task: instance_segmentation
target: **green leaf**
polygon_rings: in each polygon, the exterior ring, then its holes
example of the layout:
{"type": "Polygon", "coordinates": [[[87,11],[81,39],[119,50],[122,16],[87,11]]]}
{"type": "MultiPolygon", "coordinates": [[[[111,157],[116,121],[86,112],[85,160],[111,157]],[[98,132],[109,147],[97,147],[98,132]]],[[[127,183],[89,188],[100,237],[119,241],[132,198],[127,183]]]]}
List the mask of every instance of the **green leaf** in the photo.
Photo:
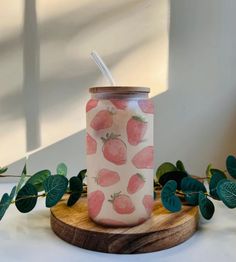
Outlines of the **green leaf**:
{"type": "Polygon", "coordinates": [[[14,186],[11,191],[10,196],[11,202],[14,198],[16,193],[16,186],[14,186]]]}
{"type": "Polygon", "coordinates": [[[26,164],[26,162],[22,171],[21,176],[16,188],[16,193],[18,193],[24,183],[26,179],[27,169],[26,164]]]}
{"type": "Polygon", "coordinates": [[[227,157],[226,162],[226,166],[229,174],[234,178],[236,178],[236,158],[233,156],[231,155],[227,157]]]}
{"type": "Polygon", "coordinates": [[[79,179],[80,177],[80,179],[82,183],[85,177],[86,177],[87,169],[84,169],[80,171],[78,175],[79,179]]]}
{"type": "Polygon", "coordinates": [[[185,172],[181,171],[171,171],[169,172],[168,172],[162,175],[159,180],[159,182],[163,187],[168,181],[172,180],[176,181],[177,185],[177,189],[180,190],[181,188],[181,183],[182,179],[188,176],[189,175],[185,172]]]}
{"type": "Polygon", "coordinates": [[[10,196],[6,193],[4,193],[1,199],[0,204],[0,220],[2,219],[11,202],[10,200],[10,196]]]}
{"type": "Polygon", "coordinates": [[[211,179],[212,177],[217,175],[219,178],[223,178],[227,179],[227,177],[225,173],[221,170],[220,169],[216,169],[212,168],[210,171],[211,175],[212,173],[211,179]]]}
{"type": "Polygon", "coordinates": [[[201,191],[205,193],[206,192],[207,192],[206,188],[205,188],[204,184],[193,178],[189,177],[186,177],[182,179],[181,184],[181,190],[185,193],[199,192],[201,191]]]}
{"type": "Polygon", "coordinates": [[[204,218],[208,220],[211,219],[215,211],[215,209],[214,205],[211,200],[208,199],[206,195],[202,192],[199,192],[199,208],[201,213],[204,218]]]}
{"type": "Polygon", "coordinates": [[[217,188],[217,193],[219,197],[227,207],[231,208],[235,208],[236,206],[236,184],[235,182],[231,182],[227,180],[222,180],[218,183],[217,188]]]}
{"type": "Polygon", "coordinates": [[[83,185],[79,177],[73,176],[75,177],[71,177],[69,181],[69,187],[72,192],[82,192],[83,190],[83,185]]]}
{"type": "Polygon", "coordinates": [[[199,203],[198,204],[199,197],[199,193],[185,192],[185,199],[188,203],[189,204],[193,206],[197,206],[199,203]]]}
{"type": "Polygon", "coordinates": [[[157,198],[157,194],[154,190],[153,192],[153,199],[156,200],[157,198]]]}
{"type": "Polygon", "coordinates": [[[2,196],[0,203],[0,220],[2,219],[4,215],[11,203],[14,198],[16,190],[16,186],[14,186],[11,191],[10,196],[6,193],[2,196]]]}
{"type": "Polygon", "coordinates": [[[8,167],[0,167],[0,174],[5,173],[8,169],[8,167]]]}
{"type": "Polygon", "coordinates": [[[67,174],[67,167],[64,163],[60,163],[59,165],[58,163],[57,170],[57,174],[60,175],[66,176],[67,174]]]}
{"type": "Polygon", "coordinates": [[[189,204],[194,206],[198,205],[198,199],[199,201],[198,193],[202,191],[202,192],[206,192],[207,191],[204,185],[204,184],[193,178],[189,177],[186,177],[182,179],[181,184],[181,189],[185,194],[185,199],[189,204]]]}
{"type": "Polygon", "coordinates": [[[72,192],[67,202],[67,206],[71,206],[75,204],[77,202],[81,195],[83,191],[83,181],[82,183],[81,178],[74,176],[75,177],[71,177],[69,181],[69,187],[72,192]]]}
{"type": "Polygon", "coordinates": [[[179,159],[176,163],[176,166],[179,171],[187,172],[186,171],[186,170],[182,161],[180,160],[179,159]]]}
{"type": "Polygon", "coordinates": [[[32,184],[28,183],[30,184],[27,183],[20,189],[16,197],[15,204],[18,210],[23,213],[27,213],[31,211],[35,206],[37,202],[38,193],[36,188],[32,184]]]}
{"type": "Polygon", "coordinates": [[[65,176],[59,175],[52,175],[54,176],[50,176],[43,182],[43,186],[46,194],[46,207],[50,207],[49,208],[57,204],[57,203],[62,197],[66,191],[67,190],[68,180],[65,176]]]}
{"type": "Polygon", "coordinates": [[[77,192],[79,193],[72,193],[69,198],[67,202],[67,206],[72,206],[78,201],[81,196],[82,192],[77,192]]]}
{"type": "Polygon", "coordinates": [[[42,191],[44,190],[43,186],[43,182],[51,175],[51,172],[48,170],[44,170],[40,171],[36,173],[28,179],[26,183],[30,183],[30,184],[34,185],[38,192],[42,191]]]}
{"type": "Polygon", "coordinates": [[[207,180],[209,184],[212,174],[210,171],[212,168],[213,167],[212,164],[210,164],[207,166],[206,173],[205,171],[207,179],[207,180]]]}
{"type": "Polygon", "coordinates": [[[220,200],[220,199],[217,193],[217,186],[218,182],[222,180],[223,179],[227,179],[225,173],[223,171],[216,169],[211,169],[210,172],[212,175],[209,183],[210,195],[214,198],[218,200],[220,200]]]}
{"type": "Polygon", "coordinates": [[[161,198],[163,206],[167,209],[172,212],[177,212],[181,210],[181,207],[182,205],[180,200],[175,194],[177,187],[177,183],[173,180],[171,180],[166,183],[161,192],[161,198]]]}
{"type": "Polygon", "coordinates": [[[161,164],[158,168],[156,172],[156,177],[159,182],[160,177],[164,174],[168,172],[175,171],[177,171],[177,169],[173,164],[169,162],[164,162],[166,163],[161,164]]]}
{"type": "Polygon", "coordinates": [[[217,185],[218,188],[219,186],[224,183],[231,182],[227,179],[223,179],[219,181],[217,185]]]}

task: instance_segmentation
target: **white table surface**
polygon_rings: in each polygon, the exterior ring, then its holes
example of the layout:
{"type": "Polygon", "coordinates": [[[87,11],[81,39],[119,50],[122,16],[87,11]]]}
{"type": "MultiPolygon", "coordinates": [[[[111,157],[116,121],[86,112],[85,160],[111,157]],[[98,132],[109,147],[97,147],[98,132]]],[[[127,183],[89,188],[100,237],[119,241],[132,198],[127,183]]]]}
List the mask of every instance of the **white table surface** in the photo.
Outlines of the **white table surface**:
{"type": "MultiPolygon", "coordinates": [[[[44,199],[40,199],[37,204],[36,208],[28,214],[23,214],[18,211],[14,205],[11,205],[0,224],[0,262],[23,261],[66,261],[70,262],[77,261],[111,262],[120,261],[138,262],[143,261],[147,262],[172,261],[227,261],[236,261],[236,252],[235,248],[236,242],[236,210],[231,210],[227,208],[221,203],[215,202],[216,211],[212,220],[208,222],[201,219],[199,229],[191,238],[182,244],[167,250],[145,254],[133,255],[124,255],[106,254],[82,249],[69,244],[57,237],[52,231],[50,227],[49,210],[44,207],[44,199]]],[[[12,188],[13,184],[0,184],[0,195],[8,191],[12,188]]]]}

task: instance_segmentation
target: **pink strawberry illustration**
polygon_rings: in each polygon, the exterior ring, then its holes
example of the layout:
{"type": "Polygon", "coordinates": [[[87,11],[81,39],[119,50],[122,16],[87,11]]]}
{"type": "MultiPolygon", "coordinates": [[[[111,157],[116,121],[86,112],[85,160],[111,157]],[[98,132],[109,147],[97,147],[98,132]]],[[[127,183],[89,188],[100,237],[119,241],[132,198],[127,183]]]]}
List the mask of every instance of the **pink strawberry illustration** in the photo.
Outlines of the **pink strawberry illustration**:
{"type": "Polygon", "coordinates": [[[152,169],[153,167],[153,146],[147,146],[140,151],[132,158],[132,162],[136,168],[141,169],[152,169]]]}
{"type": "Polygon", "coordinates": [[[113,193],[115,194],[111,196],[111,200],[107,200],[113,204],[113,208],[117,213],[122,214],[130,214],[134,212],[135,210],[135,209],[134,205],[129,196],[125,195],[126,194],[121,194],[121,192],[117,193],[113,193]]]}
{"type": "Polygon", "coordinates": [[[147,128],[147,122],[141,117],[137,116],[133,116],[128,120],[127,124],[126,129],[128,140],[129,143],[134,146],[140,143],[142,140],[146,132],[147,128]]]}
{"type": "Polygon", "coordinates": [[[100,170],[95,178],[95,180],[99,186],[105,187],[110,186],[116,184],[119,180],[120,182],[120,177],[118,173],[114,171],[107,169],[104,168],[100,170]]]}
{"type": "Polygon", "coordinates": [[[91,218],[95,218],[99,213],[101,210],[103,203],[105,199],[104,193],[101,191],[99,189],[88,194],[88,209],[89,215],[91,218]]]}
{"type": "Polygon", "coordinates": [[[101,224],[107,226],[105,225],[114,226],[127,226],[127,224],[121,221],[116,220],[107,218],[101,218],[103,219],[99,219],[97,222],[101,224]]]}
{"type": "Polygon", "coordinates": [[[97,149],[97,143],[95,139],[93,138],[87,133],[86,138],[86,147],[87,155],[94,154],[96,153],[97,149]]]}
{"type": "Polygon", "coordinates": [[[110,100],[113,105],[118,109],[124,110],[127,106],[127,103],[129,103],[125,100],[116,99],[112,99],[110,100]]]}
{"type": "Polygon", "coordinates": [[[152,101],[148,99],[144,100],[138,100],[138,104],[141,110],[145,113],[153,114],[154,112],[154,105],[152,101]]]}
{"type": "Polygon", "coordinates": [[[95,115],[90,124],[90,125],[93,129],[97,131],[103,129],[110,128],[112,126],[113,122],[113,116],[112,118],[113,113],[107,110],[101,110],[95,115]]]}
{"type": "Polygon", "coordinates": [[[140,174],[139,173],[132,175],[129,180],[127,188],[127,192],[130,194],[133,194],[142,189],[144,185],[145,181],[144,177],[140,174]]]}
{"type": "Polygon", "coordinates": [[[86,107],[86,112],[87,112],[96,107],[98,103],[98,100],[94,99],[91,99],[87,102],[86,107]]]}
{"type": "Polygon", "coordinates": [[[126,163],[127,157],[127,151],[126,144],[119,138],[117,138],[121,135],[116,135],[112,133],[110,135],[107,133],[105,138],[103,137],[101,138],[104,144],[102,149],[104,157],[109,161],[117,165],[122,165],[126,163]]]}
{"type": "Polygon", "coordinates": [[[150,215],[153,209],[154,203],[153,196],[151,195],[146,195],[143,197],[143,201],[142,202],[145,208],[148,215],[150,215]]]}

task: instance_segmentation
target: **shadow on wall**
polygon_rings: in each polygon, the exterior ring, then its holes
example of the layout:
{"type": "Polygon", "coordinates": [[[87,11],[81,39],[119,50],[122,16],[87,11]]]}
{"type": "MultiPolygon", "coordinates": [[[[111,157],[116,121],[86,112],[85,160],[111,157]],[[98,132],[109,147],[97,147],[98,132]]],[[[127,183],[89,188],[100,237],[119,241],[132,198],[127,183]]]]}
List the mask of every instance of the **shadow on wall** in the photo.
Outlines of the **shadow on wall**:
{"type": "MultiPolygon", "coordinates": [[[[175,161],[179,159],[183,160],[190,171],[194,174],[204,176],[205,169],[208,163],[212,162],[216,167],[224,168],[224,160],[228,154],[236,154],[236,144],[235,140],[236,126],[236,105],[235,101],[236,93],[236,75],[234,71],[236,64],[232,56],[236,42],[232,20],[234,16],[233,7],[222,5],[220,0],[215,1],[203,6],[203,1],[193,1],[186,4],[185,0],[172,1],[171,4],[169,71],[169,91],[153,98],[156,107],[155,128],[156,166],[165,161],[175,161]]],[[[29,162],[32,170],[47,168],[55,169],[57,163],[64,160],[69,166],[69,172],[72,176],[80,169],[85,168],[85,131],[83,130],[32,155],[29,162]]],[[[126,55],[129,51],[116,55],[126,55]]],[[[84,78],[80,75],[77,80],[84,78]]]]}
{"type": "Polygon", "coordinates": [[[39,61],[40,57],[40,52],[38,32],[37,19],[36,4],[36,0],[29,1],[25,0],[24,5],[24,13],[23,36],[23,90],[22,94],[24,103],[24,108],[26,128],[26,152],[39,148],[41,144],[40,133],[39,100],[39,93],[40,69],[39,61]]]}

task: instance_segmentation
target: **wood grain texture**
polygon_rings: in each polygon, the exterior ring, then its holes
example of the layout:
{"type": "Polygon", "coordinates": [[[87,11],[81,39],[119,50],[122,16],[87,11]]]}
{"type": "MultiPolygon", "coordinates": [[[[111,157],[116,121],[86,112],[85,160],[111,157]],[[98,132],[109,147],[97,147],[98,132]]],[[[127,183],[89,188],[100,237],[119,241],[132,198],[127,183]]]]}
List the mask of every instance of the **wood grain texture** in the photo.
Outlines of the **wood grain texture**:
{"type": "Polygon", "coordinates": [[[121,253],[125,254],[153,252],[169,248],[179,244],[188,239],[197,230],[198,222],[198,207],[184,206],[180,212],[176,213],[171,213],[164,209],[159,199],[156,201],[151,218],[142,224],[134,227],[124,227],[120,228],[104,227],[96,224],[88,218],[87,205],[87,198],[82,198],[72,207],[66,207],[66,199],[64,199],[51,209],[51,226],[53,231],[62,239],[72,244],[86,249],[109,253],[121,253]]]}

